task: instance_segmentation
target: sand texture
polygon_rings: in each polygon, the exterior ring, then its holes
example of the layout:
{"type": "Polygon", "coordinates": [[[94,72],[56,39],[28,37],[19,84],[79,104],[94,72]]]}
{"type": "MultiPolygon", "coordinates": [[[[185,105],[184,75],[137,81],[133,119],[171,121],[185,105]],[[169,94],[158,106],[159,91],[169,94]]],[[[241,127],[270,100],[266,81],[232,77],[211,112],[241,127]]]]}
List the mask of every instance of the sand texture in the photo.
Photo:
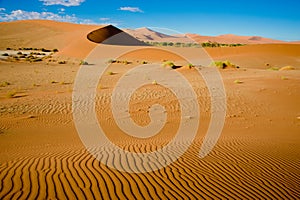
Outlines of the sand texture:
{"type": "MultiPolygon", "coordinates": [[[[15,48],[19,47],[56,48],[60,51],[40,62],[12,61],[0,60],[0,199],[228,199],[296,199],[300,197],[300,105],[300,47],[296,44],[257,44],[238,47],[206,48],[207,52],[216,60],[229,60],[241,68],[233,68],[219,69],[226,91],[227,109],[223,131],[216,145],[209,155],[201,159],[198,154],[210,122],[211,110],[210,97],[204,81],[200,76],[195,76],[195,69],[186,66],[176,69],[165,69],[165,73],[175,70],[183,74],[191,84],[196,94],[200,112],[198,132],[192,144],[183,155],[167,167],[147,173],[129,173],[116,170],[100,162],[90,154],[83,144],[77,132],[73,118],[72,103],[72,94],[78,69],[92,67],[93,62],[79,65],[97,44],[91,42],[86,38],[87,34],[100,27],[40,21],[25,21],[21,22],[0,23],[0,51],[5,52],[7,47],[15,48]],[[293,66],[283,70],[277,70],[286,66],[293,66]]],[[[150,80],[150,84],[141,87],[131,97],[128,112],[135,123],[144,126],[150,122],[148,112],[150,106],[158,102],[166,107],[167,119],[166,127],[159,134],[149,138],[141,139],[122,134],[117,126],[110,109],[111,95],[118,80],[127,71],[144,61],[150,63],[171,60],[178,64],[182,57],[150,49],[132,54],[125,54],[117,59],[124,62],[113,62],[104,73],[97,87],[95,109],[99,123],[107,133],[107,137],[121,148],[133,152],[151,152],[161,148],[171,140],[179,126],[181,108],[175,95],[168,89],[150,80]]],[[[103,45],[105,50],[100,55],[107,60],[111,59],[112,52],[126,47],[103,45]]],[[[114,152],[108,151],[102,155],[108,161],[113,159],[115,163],[124,163],[114,152]]],[[[193,54],[193,48],[184,48],[184,50],[193,54]]],[[[179,150],[184,144],[183,140],[177,144],[179,150]]],[[[183,86],[178,92],[185,94],[186,90],[183,86]]],[[[183,106],[189,109],[194,108],[188,103],[183,106]]],[[[85,102],[79,102],[85,108],[85,102]]],[[[187,116],[186,120],[195,120],[187,116]]],[[[122,100],[124,94],[118,96],[122,100]]],[[[135,165],[128,160],[129,165],[135,165]]]]}

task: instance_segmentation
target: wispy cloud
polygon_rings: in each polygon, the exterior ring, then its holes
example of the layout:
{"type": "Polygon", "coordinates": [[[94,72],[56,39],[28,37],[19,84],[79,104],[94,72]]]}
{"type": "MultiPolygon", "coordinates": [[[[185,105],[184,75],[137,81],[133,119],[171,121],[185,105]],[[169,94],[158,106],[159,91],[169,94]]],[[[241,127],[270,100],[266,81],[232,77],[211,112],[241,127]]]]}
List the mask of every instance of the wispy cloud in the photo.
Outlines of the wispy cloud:
{"type": "Polygon", "coordinates": [[[117,10],[127,11],[134,12],[138,12],[142,13],[143,12],[140,8],[136,7],[121,7],[117,10]]]}
{"type": "Polygon", "coordinates": [[[70,6],[78,6],[86,0],[38,0],[44,3],[43,4],[47,6],[52,5],[61,5],[69,7],[70,6]]]}
{"type": "Polygon", "coordinates": [[[6,9],[4,8],[0,8],[0,13],[2,11],[6,11],[6,9]]]}
{"type": "Polygon", "coordinates": [[[65,9],[63,8],[59,8],[58,11],[59,14],[65,14],[65,9]]]}
{"type": "Polygon", "coordinates": [[[88,19],[81,19],[77,17],[73,14],[74,15],[60,15],[55,13],[49,12],[36,12],[32,11],[30,12],[22,10],[15,10],[10,13],[5,13],[1,15],[0,16],[0,21],[11,21],[20,20],[39,19],[52,20],[66,22],[78,23],[85,24],[97,24],[93,21],[88,19]]]}
{"type": "Polygon", "coordinates": [[[102,17],[104,18],[99,18],[100,21],[107,21],[111,19],[109,18],[102,17]]]}

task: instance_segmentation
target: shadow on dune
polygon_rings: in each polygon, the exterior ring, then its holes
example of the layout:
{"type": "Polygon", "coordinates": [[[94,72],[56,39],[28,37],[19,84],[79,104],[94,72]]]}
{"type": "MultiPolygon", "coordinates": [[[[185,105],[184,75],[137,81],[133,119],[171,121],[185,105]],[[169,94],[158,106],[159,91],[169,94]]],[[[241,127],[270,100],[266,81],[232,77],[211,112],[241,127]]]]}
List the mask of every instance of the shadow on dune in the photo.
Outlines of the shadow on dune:
{"type": "Polygon", "coordinates": [[[109,25],[98,29],[91,32],[87,35],[88,40],[97,43],[112,45],[132,46],[149,46],[149,45],[143,42],[138,40],[132,36],[117,28],[111,25],[109,25]]]}

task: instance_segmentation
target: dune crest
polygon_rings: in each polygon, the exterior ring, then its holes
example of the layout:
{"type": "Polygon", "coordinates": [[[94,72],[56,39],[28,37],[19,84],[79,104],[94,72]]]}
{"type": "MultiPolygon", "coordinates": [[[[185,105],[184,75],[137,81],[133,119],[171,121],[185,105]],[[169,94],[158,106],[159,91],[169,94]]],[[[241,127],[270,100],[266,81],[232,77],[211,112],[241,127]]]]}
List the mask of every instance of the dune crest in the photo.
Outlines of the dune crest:
{"type": "Polygon", "coordinates": [[[87,37],[90,41],[97,43],[107,44],[111,45],[115,45],[134,46],[148,46],[145,43],[138,40],[130,35],[119,29],[111,25],[109,25],[104,27],[103,27],[93,31],[88,34],[87,37]]]}

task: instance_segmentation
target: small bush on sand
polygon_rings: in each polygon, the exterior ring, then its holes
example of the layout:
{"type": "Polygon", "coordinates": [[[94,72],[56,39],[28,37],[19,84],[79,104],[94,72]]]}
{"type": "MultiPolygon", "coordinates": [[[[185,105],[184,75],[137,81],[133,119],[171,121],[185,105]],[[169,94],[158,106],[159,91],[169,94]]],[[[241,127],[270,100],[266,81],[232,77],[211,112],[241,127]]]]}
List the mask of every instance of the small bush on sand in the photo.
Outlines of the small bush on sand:
{"type": "Polygon", "coordinates": [[[292,66],[286,66],[281,68],[280,67],[279,71],[290,70],[294,70],[296,69],[292,66]]]}
{"type": "Polygon", "coordinates": [[[235,84],[239,84],[243,83],[243,82],[239,80],[235,80],[234,82],[235,84]]]}
{"type": "Polygon", "coordinates": [[[58,49],[54,49],[52,50],[54,53],[58,52],[58,49]]]}
{"type": "Polygon", "coordinates": [[[225,61],[215,61],[211,63],[211,65],[217,67],[221,69],[230,68],[238,68],[240,67],[236,65],[227,60],[225,61]]]}
{"type": "Polygon", "coordinates": [[[115,73],[111,71],[107,72],[108,75],[114,75],[115,73]]]}
{"type": "Polygon", "coordinates": [[[117,61],[113,59],[110,59],[106,62],[111,63],[116,63],[117,61]]]}
{"type": "Polygon", "coordinates": [[[5,87],[9,85],[10,85],[10,83],[6,81],[5,81],[1,83],[0,82],[0,87],[5,87]]]}
{"type": "Polygon", "coordinates": [[[195,67],[193,64],[189,63],[188,65],[189,69],[191,69],[195,67]]]}
{"type": "Polygon", "coordinates": [[[163,67],[171,67],[171,68],[175,66],[176,65],[172,62],[170,61],[166,61],[163,63],[163,67]]]}
{"type": "Polygon", "coordinates": [[[68,62],[64,61],[59,61],[58,64],[66,64],[68,62]]]}
{"type": "Polygon", "coordinates": [[[80,62],[80,65],[89,65],[88,62],[87,62],[83,60],[80,62]]]}
{"type": "Polygon", "coordinates": [[[9,56],[9,54],[7,53],[3,53],[2,56],[9,56]]]}
{"type": "Polygon", "coordinates": [[[16,90],[12,90],[7,92],[7,97],[10,98],[14,98],[17,93],[16,90]]]}

